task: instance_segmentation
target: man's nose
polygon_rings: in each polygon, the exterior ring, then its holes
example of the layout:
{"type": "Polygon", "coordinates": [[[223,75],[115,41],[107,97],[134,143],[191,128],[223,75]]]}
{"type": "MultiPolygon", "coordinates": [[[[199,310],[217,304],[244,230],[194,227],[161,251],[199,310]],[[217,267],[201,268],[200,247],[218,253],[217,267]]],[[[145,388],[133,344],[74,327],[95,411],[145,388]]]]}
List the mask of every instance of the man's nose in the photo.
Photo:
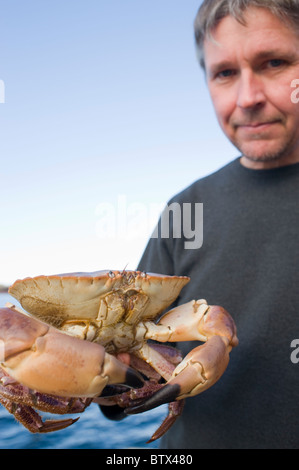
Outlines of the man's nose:
{"type": "Polygon", "coordinates": [[[244,109],[248,109],[263,105],[265,102],[265,97],[262,80],[251,71],[247,71],[242,72],[240,76],[238,87],[237,106],[244,109]]]}

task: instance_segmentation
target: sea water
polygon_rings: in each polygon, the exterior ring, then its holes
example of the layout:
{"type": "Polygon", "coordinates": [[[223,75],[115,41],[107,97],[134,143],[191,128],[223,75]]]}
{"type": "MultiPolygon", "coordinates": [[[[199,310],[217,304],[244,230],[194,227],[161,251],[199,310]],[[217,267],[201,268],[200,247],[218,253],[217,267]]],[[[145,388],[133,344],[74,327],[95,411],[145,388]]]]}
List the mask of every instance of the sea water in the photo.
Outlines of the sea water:
{"type": "MultiPolygon", "coordinates": [[[[134,416],[130,416],[119,422],[112,421],[105,418],[96,404],[91,404],[83,414],[58,416],[45,413],[41,413],[44,419],[63,419],[66,417],[81,418],[75,423],[66,429],[52,433],[44,434],[32,434],[19,423],[15,419],[4,407],[0,405],[0,449],[115,449],[138,448],[157,448],[159,444],[159,440],[147,445],[147,441],[161,423],[167,414],[167,405],[160,406],[159,408],[134,416]]],[[[0,307],[4,307],[6,302],[10,302],[18,306],[18,304],[15,299],[6,293],[0,293],[0,307]]]]}

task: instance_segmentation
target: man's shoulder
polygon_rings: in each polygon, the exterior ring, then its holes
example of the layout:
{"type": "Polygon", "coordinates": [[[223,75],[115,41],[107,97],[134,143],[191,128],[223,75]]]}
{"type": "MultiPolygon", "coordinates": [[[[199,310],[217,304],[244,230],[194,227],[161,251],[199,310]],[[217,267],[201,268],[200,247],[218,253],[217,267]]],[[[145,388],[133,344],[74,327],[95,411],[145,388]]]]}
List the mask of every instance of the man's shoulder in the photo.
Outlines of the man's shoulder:
{"type": "Polygon", "coordinates": [[[184,202],[193,201],[200,195],[206,194],[207,192],[212,191],[216,188],[220,189],[222,185],[227,185],[230,179],[234,177],[234,169],[239,166],[239,159],[236,159],[217,170],[212,173],[197,180],[171,198],[170,202],[184,202]]]}

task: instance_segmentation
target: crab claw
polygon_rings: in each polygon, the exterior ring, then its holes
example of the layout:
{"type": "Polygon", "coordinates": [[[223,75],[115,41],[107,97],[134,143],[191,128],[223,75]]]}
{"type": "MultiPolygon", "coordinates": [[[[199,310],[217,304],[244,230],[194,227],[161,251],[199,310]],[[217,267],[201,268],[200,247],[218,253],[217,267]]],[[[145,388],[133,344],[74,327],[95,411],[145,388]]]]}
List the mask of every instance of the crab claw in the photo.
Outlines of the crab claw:
{"type": "Polygon", "coordinates": [[[161,405],[196,395],[206,390],[216,383],[222,375],[226,369],[229,361],[229,351],[227,338],[216,336],[212,336],[206,343],[197,347],[191,351],[174,371],[172,378],[168,381],[164,387],[159,390],[151,397],[139,405],[124,410],[128,414],[135,414],[146,411],[161,405]]]}
{"type": "Polygon", "coordinates": [[[0,345],[1,367],[13,378],[18,382],[34,390],[47,394],[58,395],[62,397],[92,397],[99,396],[106,385],[122,383],[134,388],[143,387],[144,381],[140,374],[105,351],[101,345],[82,340],[60,332],[54,328],[19,311],[15,308],[0,308],[0,345]]]}
{"type": "Polygon", "coordinates": [[[208,306],[205,301],[197,301],[188,303],[174,309],[164,316],[159,323],[151,328],[155,335],[154,339],[158,339],[166,341],[170,339],[174,341],[183,340],[194,340],[205,341],[205,343],[191,350],[180,364],[176,367],[166,385],[140,404],[126,409],[126,414],[135,414],[149,410],[162,404],[194,396],[208,389],[218,381],[225,371],[229,362],[229,353],[238,343],[235,324],[226,310],[218,306],[208,306]]]}

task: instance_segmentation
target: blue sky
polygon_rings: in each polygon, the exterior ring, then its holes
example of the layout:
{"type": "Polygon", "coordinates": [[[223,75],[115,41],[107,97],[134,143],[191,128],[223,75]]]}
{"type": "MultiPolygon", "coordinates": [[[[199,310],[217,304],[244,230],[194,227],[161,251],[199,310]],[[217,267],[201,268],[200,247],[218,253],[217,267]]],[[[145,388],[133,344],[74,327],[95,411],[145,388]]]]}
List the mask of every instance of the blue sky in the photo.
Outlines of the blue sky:
{"type": "Polygon", "coordinates": [[[16,279],[40,274],[107,269],[135,268],[155,224],[160,208],[176,193],[197,179],[216,170],[237,156],[237,152],[227,140],[218,126],[202,72],[197,64],[193,36],[193,21],[200,4],[200,0],[153,0],[149,1],[131,0],[0,0],[0,79],[5,85],[5,103],[0,103],[1,215],[0,283],[11,283],[16,279]]]}

